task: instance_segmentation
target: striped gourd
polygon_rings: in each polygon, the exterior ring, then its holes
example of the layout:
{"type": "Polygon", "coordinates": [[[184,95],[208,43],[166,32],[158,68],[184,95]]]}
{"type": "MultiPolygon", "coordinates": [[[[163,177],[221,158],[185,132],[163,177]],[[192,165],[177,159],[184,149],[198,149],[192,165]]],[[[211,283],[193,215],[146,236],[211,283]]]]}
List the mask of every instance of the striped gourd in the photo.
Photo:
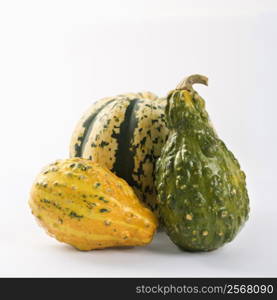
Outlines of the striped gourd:
{"type": "Polygon", "coordinates": [[[122,95],[102,99],[91,106],[78,123],[73,134],[70,147],[70,156],[90,159],[108,168],[118,176],[126,180],[134,189],[139,198],[145,202],[152,210],[156,211],[157,206],[156,201],[156,194],[154,186],[154,178],[155,162],[160,155],[161,149],[166,140],[167,136],[168,130],[165,124],[164,112],[166,101],[149,92],[122,95]]]}
{"type": "Polygon", "coordinates": [[[122,179],[115,175],[107,169],[89,160],[78,158],[74,158],[58,161],[44,168],[37,177],[32,187],[29,203],[33,213],[39,222],[46,230],[50,235],[55,237],[59,241],[67,243],[81,250],[89,250],[117,246],[132,246],[148,244],[152,239],[157,226],[157,221],[155,215],[139,201],[131,187],[122,179]]]}

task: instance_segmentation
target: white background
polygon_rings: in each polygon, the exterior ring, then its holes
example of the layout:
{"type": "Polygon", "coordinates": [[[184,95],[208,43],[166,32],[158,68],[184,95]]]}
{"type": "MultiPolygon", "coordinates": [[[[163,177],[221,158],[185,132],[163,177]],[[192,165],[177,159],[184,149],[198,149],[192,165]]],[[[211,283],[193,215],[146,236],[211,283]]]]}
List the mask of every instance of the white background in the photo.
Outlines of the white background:
{"type": "Polygon", "coordinates": [[[86,276],[97,277],[146,276],[214,277],[233,276],[277,276],[277,203],[276,199],[277,111],[276,87],[277,83],[277,24],[276,1],[179,1],[175,0],[145,1],[11,1],[0,1],[0,97],[1,163],[0,182],[1,186],[0,245],[0,276],[86,276]],[[193,73],[200,73],[209,77],[209,87],[195,86],[205,99],[211,118],[220,136],[237,157],[246,173],[251,207],[250,218],[245,227],[233,242],[214,252],[193,254],[179,251],[164,234],[159,233],[148,247],[80,252],[47,236],[35,222],[28,206],[28,194],[34,177],[43,166],[59,158],[67,158],[68,146],[72,131],[81,114],[94,101],[100,98],[126,92],[150,90],[162,96],[175,87],[183,77],[193,73]]]}

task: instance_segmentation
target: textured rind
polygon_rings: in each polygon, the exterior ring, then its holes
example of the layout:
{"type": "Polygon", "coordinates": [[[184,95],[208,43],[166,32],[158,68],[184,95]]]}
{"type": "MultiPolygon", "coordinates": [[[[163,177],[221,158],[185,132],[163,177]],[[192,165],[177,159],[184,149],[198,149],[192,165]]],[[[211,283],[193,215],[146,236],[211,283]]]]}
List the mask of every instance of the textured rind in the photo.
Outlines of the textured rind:
{"type": "Polygon", "coordinates": [[[157,222],[156,218],[152,212],[141,204],[132,189],[123,179],[119,178],[107,169],[89,160],[78,158],[71,158],[73,159],[60,160],[44,168],[37,177],[32,187],[29,202],[33,214],[48,234],[54,237],[58,240],[69,244],[80,250],[88,250],[119,246],[135,246],[144,245],[150,243],[157,227],[157,222]]]}
{"type": "Polygon", "coordinates": [[[156,183],[160,214],[166,230],[172,241],[182,249],[190,251],[207,251],[215,249],[232,240],[243,226],[248,218],[249,208],[249,200],[246,187],[245,176],[237,160],[218,137],[212,126],[205,108],[204,100],[194,91],[176,90],[169,94],[166,110],[166,120],[169,130],[169,137],[156,164],[156,183]]]}
{"type": "Polygon", "coordinates": [[[166,103],[166,99],[160,99],[155,95],[149,92],[142,93],[131,93],[102,99],[91,106],[78,123],[73,134],[70,145],[70,157],[82,157],[98,163],[108,168],[118,176],[127,181],[129,185],[133,187],[138,197],[150,207],[154,212],[157,208],[157,199],[154,184],[154,179],[155,163],[167,138],[168,130],[165,125],[164,112],[166,103]]]}

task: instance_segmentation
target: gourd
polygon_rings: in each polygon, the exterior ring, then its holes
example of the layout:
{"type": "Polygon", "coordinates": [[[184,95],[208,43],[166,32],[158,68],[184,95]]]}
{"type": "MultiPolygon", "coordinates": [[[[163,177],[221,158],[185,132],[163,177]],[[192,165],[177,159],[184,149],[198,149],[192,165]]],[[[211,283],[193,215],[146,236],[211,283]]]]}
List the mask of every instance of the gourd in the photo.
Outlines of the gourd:
{"type": "Polygon", "coordinates": [[[109,169],[118,176],[124,179],[135,191],[138,197],[150,207],[154,212],[157,208],[156,192],[154,185],[154,178],[155,162],[160,155],[161,149],[166,140],[168,131],[165,125],[164,114],[166,99],[160,99],[155,95],[149,92],[128,94],[105,98],[100,100],[92,105],[79,121],[73,133],[70,145],[70,157],[81,157],[92,160],[109,169]]]}
{"type": "Polygon", "coordinates": [[[157,220],[153,213],[147,208],[142,205],[130,186],[122,179],[115,175],[107,169],[89,160],[78,158],[60,160],[45,167],[37,177],[32,187],[29,202],[32,212],[44,229],[52,236],[60,241],[71,245],[80,250],[87,250],[98,249],[117,246],[132,246],[145,245],[151,242],[157,226],[157,220]]]}
{"type": "Polygon", "coordinates": [[[245,174],[241,169],[239,163],[232,153],[227,148],[223,141],[219,139],[211,123],[205,107],[205,102],[193,88],[191,84],[198,83],[207,84],[207,78],[200,75],[192,75],[180,83],[177,88],[168,94],[166,110],[166,120],[169,131],[168,139],[156,164],[156,186],[158,194],[159,211],[166,231],[172,241],[182,249],[190,251],[208,251],[218,248],[224,244],[233,240],[248,219],[249,209],[249,200],[246,185],[245,174]]]}

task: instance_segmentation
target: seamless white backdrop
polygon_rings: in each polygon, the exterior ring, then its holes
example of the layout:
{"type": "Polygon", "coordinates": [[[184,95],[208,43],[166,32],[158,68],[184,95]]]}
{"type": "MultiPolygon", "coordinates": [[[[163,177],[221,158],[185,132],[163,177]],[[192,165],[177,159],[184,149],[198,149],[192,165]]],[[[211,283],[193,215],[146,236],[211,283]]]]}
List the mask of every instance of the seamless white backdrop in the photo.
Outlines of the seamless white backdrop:
{"type": "Polygon", "coordinates": [[[0,96],[1,110],[0,127],[2,140],[0,149],[1,163],[0,182],[1,186],[0,251],[0,276],[179,276],[183,277],[212,276],[277,276],[276,205],[276,156],[277,150],[275,89],[276,85],[277,13],[275,1],[117,1],[0,1],[0,96]],[[34,177],[42,167],[56,159],[68,157],[68,145],[72,131],[81,114],[92,102],[104,97],[126,92],[148,90],[163,96],[177,84],[183,77],[193,73],[199,73],[209,77],[209,87],[197,86],[197,90],[206,100],[208,110],[219,135],[238,158],[246,174],[251,204],[250,218],[245,227],[233,242],[214,252],[192,254],[179,251],[162,232],[156,236],[152,244],[146,247],[121,250],[94,251],[82,253],[47,236],[36,224],[27,205],[29,191],[34,177]]]}

